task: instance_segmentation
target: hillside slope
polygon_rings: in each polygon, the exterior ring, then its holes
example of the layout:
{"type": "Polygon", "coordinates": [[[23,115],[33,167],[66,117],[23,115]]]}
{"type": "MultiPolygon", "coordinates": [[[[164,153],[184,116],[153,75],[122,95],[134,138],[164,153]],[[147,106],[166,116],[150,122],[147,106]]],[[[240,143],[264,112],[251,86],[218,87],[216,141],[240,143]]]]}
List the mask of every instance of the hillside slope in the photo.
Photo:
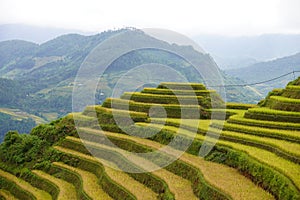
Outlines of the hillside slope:
{"type": "Polygon", "coordinates": [[[240,37],[232,36],[204,35],[201,35],[194,37],[196,41],[198,41],[208,53],[210,53],[215,59],[220,68],[225,70],[230,69],[245,67],[249,66],[253,64],[278,58],[285,57],[292,55],[300,51],[300,34],[264,34],[266,35],[244,36],[240,37]]]}
{"type": "Polygon", "coordinates": [[[33,199],[39,195],[50,196],[55,199],[71,197],[77,199],[93,199],[94,192],[87,185],[98,177],[97,185],[93,186],[102,199],[142,199],[146,198],[169,199],[300,199],[300,140],[299,111],[295,111],[299,102],[299,78],[275,96],[284,98],[284,102],[289,102],[289,107],[272,108],[267,102],[273,95],[269,95],[266,101],[261,103],[264,107],[248,104],[229,103],[225,111],[223,101],[215,91],[209,90],[202,84],[180,83],[162,83],[156,88],[146,88],[140,92],[127,92],[119,99],[107,99],[102,105],[88,106],[83,113],[72,113],[62,119],[34,128],[30,135],[21,135],[15,132],[8,133],[0,147],[0,187],[5,191],[4,195],[13,196],[20,199],[33,199]],[[198,155],[202,146],[208,147],[219,133],[220,137],[210,153],[203,158],[198,155]],[[190,147],[175,160],[173,156],[181,152],[182,145],[190,141],[190,147]],[[229,117],[222,130],[222,121],[218,120],[222,113],[229,117]],[[167,162],[163,168],[148,172],[142,170],[156,168],[167,162]],[[212,111],[218,113],[217,118],[210,119],[212,111]],[[211,134],[205,136],[209,128],[211,134]],[[161,148],[168,144],[169,148],[161,148]]]}
{"type": "MultiPolygon", "coordinates": [[[[203,63],[202,70],[206,70],[212,68],[215,64],[213,60],[209,55],[196,52],[191,47],[174,45],[158,40],[147,35],[138,30],[131,30],[123,29],[115,31],[108,31],[92,36],[85,36],[77,34],[70,34],[61,36],[39,45],[23,41],[10,41],[0,42],[0,73],[1,81],[0,90],[0,107],[7,107],[16,109],[42,117],[44,120],[49,121],[56,117],[61,117],[72,111],[72,92],[77,71],[83,61],[93,48],[103,41],[123,31],[129,31],[133,37],[138,34],[138,38],[151,44],[155,43],[164,50],[167,47],[175,52],[183,52],[188,53],[203,63]]],[[[189,63],[177,55],[162,50],[146,49],[144,50],[136,50],[122,56],[111,64],[106,72],[107,76],[106,85],[99,87],[96,102],[102,102],[106,97],[110,97],[112,90],[120,76],[125,72],[137,66],[147,63],[156,63],[168,66],[188,77],[188,81],[195,82],[200,82],[202,79],[189,63]]],[[[248,88],[237,88],[228,88],[228,101],[235,101],[256,102],[262,98],[254,91],[248,88]]],[[[224,83],[229,84],[240,83],[239,80],[224,75],[224,83]]]]}
{"type": "MultiPolygon", "coordinates": [[[[249,83],[254,83],[263,81],[275,78],[287,73],[293,72],[293,71],[300,71],[300,53],[290,56],[285,57],[270,61],[258,63],[245,68],[226,70],[226,73],[239,78],[249,83]]],[[[274,81],[253,86],[265,96],[272,88],[280,88],[284,87],[287,83],[295,78],[294,76],[296,76],[300,74],[299,72],[295,73],[295,75],[291,74],[290,76],[287,76],[274,81]]]]}

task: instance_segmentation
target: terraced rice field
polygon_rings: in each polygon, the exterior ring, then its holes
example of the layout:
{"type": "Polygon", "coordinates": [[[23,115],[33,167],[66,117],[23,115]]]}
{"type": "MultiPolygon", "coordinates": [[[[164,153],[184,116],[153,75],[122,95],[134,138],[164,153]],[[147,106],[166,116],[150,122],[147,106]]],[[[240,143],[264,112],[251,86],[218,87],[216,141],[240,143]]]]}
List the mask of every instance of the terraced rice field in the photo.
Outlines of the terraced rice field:
{"type": "MultiPolygon", "coordinates": [[[[49,167],[69,171],[69,177],[60,177],[43,169],[31,169],[32,173],[41,178],[50,182],[59,188],[58,199],[78,199],[79,190],[84,194],[81,199],[112,199],[123,200],[150,199],[179,200],[202,199],[234,199],[239,200],[300,199],[300,120],[300,113],[290,106],[298,105],[297,93],[299,85],[290,85],[273,95],[268,96],[261,106],[235,103],[227,103],[227,110],[223,102],[215,91],[207,90],[203,84],[175,83],[162,83],[156,88],[145,88],[142,92],[126,93],[119,99],[107,99],[103,105],[89,106],[81,113],[71,113],[65,119],[75,118],[82,138],[73,133],[53,145],[55,152],[49,167]],[[186,139],[191,139],[192,143],[186,152],[182,152],[178,149],[166,148],[168,143],[180,134],[180,142],[184,143],[186,139]],[[166,110],[168,116],[180,116],[178,117],[158,118],[148,113],[153,106],[158,106],[166,110]],[[196,115],[180,119],[182,108],[192,109],[197,108],[205,118],[195,118],[196,115]],[[215,140],[216,144],[210,153],[204,158],[197,156],[202,145],[211,145],[215,140]],[[225,122],[217,119],[210,119],[212,111],[228,115],[229,119],[225,122]],[[179,153],[181,155],[163,168],[158,167],[161,160],[166,161],[179,153]],[[122,131],[115,120],[116,115],[127,128],[122,131]],[[210,103],[212,99],[216,99],[219,109],[212,109],[210,103]],[[131,173],[127,169],[143,169],[142,173],[131,173]],[[290,105],[281,109],[277,108],[279,104],[284,102],[290,105]],[[156,130],[157,135],[147,135],[150,130],[156,130]],[[184,105],[179,105],[179,101],[174,94],[178,94],[184,105]],[[115,147],[108,146],[108,141],[115,143],[115,147]],[[143,138],[134,136],[137,133],[147,137],[143,138]],[[125,118],[129,116],[133,120],[129,122],[125,118]],[[72,176],[77,177],[77,182],[72,180],[72,176]],[[192,99],[197,100],[191,105],[192,99]],[[99,130],[98,123],[103,130],[99,130]]],[[[1,180],[13,185],[25,199],[52,199],[54,195],[38,189],[27,182],[5,171],[0,170],[0,176],[1,180]]],[[[0,196],[8,199],[19,198],[10,187],[0,189],[0,196]]],[[[70,124],[66,124],[63,130],[68,130],[70,124]]]]}
{"type": "MultiPolygon", "coordinates": [[[[234,142],[230,142],[222,140],[218,140],[217,144],[227,146],[232,148],[235,149],[247,152],[250,156],[255,158],[259,161],[267,164],[274,167],[280,171],[286,174],[297,186],[300,190],[300,179],[298,178],[300,175],[300,165],[294,163],[280,157],[275,154],[265,150],[258,148],[240,144],[234,142]]],[[[177,132],[177,131],[188,136],[194,134],[189,131],[184,129],[179,129],[175,127],[169,126],[165,126],[164,129],[172,131],[177,132]]],[[[200,135],[196,135],[196,138],[202,141],[207,140],[211,140],[209,139],[211,138],[200,135]]],[[[155,125],[139,124],[145,126],[155,127],[159,129],[161,128],[161,125],[155,125]]]]}
{"type": "Polygon", "coordinates": [[[263,107],[265,108],[253,108],[248,110],[248,112],[252,113],[265,114],[275,115],[276,117],[276,115],[287,116],[287,117],[292,116],[299,117],[300,115],[300,113],[298,112],[292,112],[279,110],[269,109],[271,108],[267,108],[263,107]]]}
{"type": "Polygon", "coordinates": [[[87,171],[82,170],[59,162],[55,162],[54,165],[63,168],[73,171],[76,173],[77,173],[82,177],[84,177],[83,182],[83,188],[84,190],[90,198],[95,199],[101,197],[101,199],[106,200],[111,200],[112,198],[107,195],[102,189],[98,183],[97,185],[98,179],[95,174],[93,174],[87,171]]]}
{"type": "Polygon", "coordinates": [[[59,194],[57,199],[59,200],[76,199],[77,199],[76,192],[76,188],[72,184],[67,182],[63,180],[50,175],[42,171],[38,170],[33,170],[32,172],[36,174],[38,176],[44,179],[48,180],[53,183],[59,187],[59,194]]]}
{"type": "MultiPolygon", "coordinates": [[[[203,174],[207,181],[216,187],[223,191],[227,193],[235,199],[247,199],[251,195],[251,199],[273,199],[273,197],[260,188],[255,185],[248,179],[240,174],[232,168],[219,164],[206,161],[203,159],[196,156],[185,153],[179,157],[179,159],[199,169],[203,174]]],[[[163,147],[161,144],[148,140],[136,137],[132,137],[127,135],[122,135],[114,133],[109,132],[105,132],[105,135],[123,139],[127,141],[132,141],[141,145],[144,146],[155,149],[159,149],[163,147]]],[[[94,134],[98,135],[102,133],[101,131],[93,129],[87,128],[81,128],[88,134],[94,134]]]]}
{"type": "Polygon", "coordinates": [[[121,169],[117,170],[113,168],[107,167],[106,166],[105,170],[109,177],[117,183],[125,188],[135,196],[136,198],[141,199],[145,199],[149,200],[154,199],[157,197],[157,194],[156,194],[148,188],[144,186],[125,173],[120,170],[121,169]]]}
{"type": "Polygon", "coordinates": [[[231,118],[226,121],[235,124],[245,125],[247,126],[262,127],[274,129],[292,130],[300,130],[300,123],[279,122],[262,120],[249,119],[245,118],[242,116],[232,116],[231,118]]]}
{"type": "Polygon", "coordinates": [[[9,191],[2,189],[0,189],[0,197],[2,197],[7,200],[16,200],[18,199],[14,197],[9,191]]]}
{"type": "MultiPolygon", "coordinates": [[[[133,194],[136,194],[139,198],[137,199],[155,199],[157,195],[152,191],[151,190],[135,180],[125,173],[123,172],[104,165],[105,169],[105,171],[110,178],[116,183],[125,188],[133,194]]],[[[55,148],[62,152],[87,159],[96,162],[100,162],[100,160],[88,155],[66,148],[58,146],[55,148]]],[[[106,197],[100,196],[98,197],[100,197],[104,199],[106,197]]],[[[114,166],[115,169],[118,166],[114,166]]],[[[106,195],[107,194],[103,195],[106,196],[106,195]]],[[[109,163],[112,164],[114,163],[109,163]]]]}
{"type": "MultiPolygon", "coordinates": [[[[14,184],[22,190],[30,194],[37,199],[43,199],[48,200],[52,199],[50,195],[46,192],[38,189],[35,187],[34,187],[27,182],[21,179],[20,179],[13,175],[0,169],[0,175],[3,179],[4,178],[10,182],[14,183],[14,184]]],[[[14,194],[13,187],[12,189],[11,187],[12,191],[8,191],[13,194],[14,194]]],[[[8,193],[5,194],[9,195],[8,193]]]]}
{"type": "MultiPolygon", "coordinates": [[[[170,190],[175,196],[175,198],[180,199],[197,199],[193,193],[190,182],[164,169],[161,169],[154,171],[153,174],[165,181],[168,185],[170,189],[170,190]]],[[[154,169],[158,167],[153,163],[141,157],[135,156],[128,156],[127,152],[120,149],[111,148],[107,146],[97,144],[92,142],[84,141],[85,145],[97,148],[103,148],[112,150],[117,152],[123,155],[131,162],[138,165],[143,162],[143,167],[151,169],[154,169]]],[[[116,175],[115,178],[122,178],[121,173],[116,170],[114,170],[110,168],[106,169],[106,170],[109,176],[112,177],[111,175],[116,175]]],[[[75,138],[68,138],[68,139],[76,142],[80,142],[80,140],[75,138]]],[[[121,183],[125,183],[129,181],[128,178],[127,181],[119,180],[115,182],[121,183]]],[[[131,184],[133,188],[138,188],[133,184],[131,184]]],[[[123,178],[127,178],[124,175],[123,176],[123,178]]],[[[139,194],[135,194],[136,197],[139,194]]]]}
{"type": "MultiPolygon", "coordinates": [[[[244,109],[249,108],[248,112],[261,114],[286,116],[289,117],[297,117],[299,113],[295,112],[276,110],[269,108],[253,108],[256,106],[248,105],[243,106],[236,104],[229,105],[227,105],[232,109],[226,109],[237,114],[233,116],[224,125],[224,131],[220,131],[216,128],[221,127],[223,122],[207,120],[185,119],[171,119],[151,118],[151,124],[141,123],[137,123],[140,125],[160,129],[169,130],[174,132],[178,131],[176,127],[181,127],[180,132],[189,135],[193,135],[189,131],[189,127],[196,128],[200,134],[195,137],[201,141],[209,138],[202,135],[206,133],[208,129],[217,134],[221,134],[221,137],[217,144],[220,146],[225,146],[242,152],[246,152],[251,158],[253,158],[259,162],[271,167],[283,174],[292,182],[290,183],[299,190],[299,183],[300,171],[299,164],[297,164],[300,157],[299,153],[300,148],[299,139],[299,131],[292,130],[300,124],[288,121],[284,122],[280,121],[276,121],[260,120],[248,118],[243,118],[245,110],[239,110],[234,108],[239,106],[239,107],[244,109]],[[283,125],[289,128],[284,128],[276,129],[276,127],[282,127],[283,125]],[[237,119],[238,123],[235,123],[234,119],[237,119]],[[248,122],[248,124],[243,124],[243,122],[248,122]]],[[[168,95],[163,94],[164,89],[160,88],[161,89],[147,89],[141,92],[149,95],[154,94],[164,96],[164,98],[168,98],[170,94],[170,91],[166,91],[168,95]]],[[[133,98],[133,100],[127,102],[138,104],[146,104],[143,100],[133,98]]],[[[286,97],[275,97],[278,99],[296,102],[293,100],[287,100],[286,97]]],[[[129,96],[134,93],[128,93],[125,99],[130,99],[129,96]]],[[[133,94],[137,96],[143,96],[143,95],[135,93],[133,94]]],[[[126,100],[120,100],[120,102],[124,101],[126,100]]],[[[180,93],[184,94],[185,92],[180,93]]]]}

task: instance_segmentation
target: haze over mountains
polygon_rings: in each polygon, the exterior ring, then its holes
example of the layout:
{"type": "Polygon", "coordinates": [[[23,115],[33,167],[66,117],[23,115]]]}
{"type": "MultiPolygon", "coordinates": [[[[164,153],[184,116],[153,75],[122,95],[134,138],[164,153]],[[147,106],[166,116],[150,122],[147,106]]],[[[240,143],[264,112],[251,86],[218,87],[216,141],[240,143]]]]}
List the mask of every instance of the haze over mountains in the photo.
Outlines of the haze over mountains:
{"type": "MultiPolygon", "coordinates": [[[[221,69],[229,69],[246,67],[256,63],[272,60],[278,58],[289,56],[300,52],[300,35],[286,34],[264,34],[266,35],[248,36],[232,36],[210,35],[197,35],[192,37],[204,50],[212,56],[221,69]]],[[[42,27],[18,24],[7,24],[5,25],[0,25],[0,41],[12,40],[16,39],[28,41],[40,44],[46,42],[64,34],[75,33],[82,35],[92,35],[97,33],[85,32],[78,30],[42,27]]]]}
{"type": "Polygon", "coordinates": [[[263,81],[272,79],[283,75],[288,73],[295,72],[291,74],[273,81],[260,84],[252,86],[265,95],[273,88],[282,88],[291,80],[295,78],[300,75],[300,53],[296,53],[298,54],[276,59],[271,61],[262,62],[251,65],[247,67],[235,69],[226,70],[226,73],[239,78],[245,81],[250,84],[251,83],[263,82],[263,81]]]}
{"type": "Polygon", "coordinates": [[[226,69],[239,68],[246,67],[259,62],[267,61],[272,60],[278,58],[289,56],[300,52],[300,35],[271,34],[264,34],[266,35],[252,36],[246,36],[234,37],[210,35],[200,35],[194,38],[204,49],[211,54],[221,69],[226,69]]]}
{"type": "MultiPolygon", "coordinates": [[[[13,40],[0,42],[0,79],[2,83],[0,90],[0,108],[18,109],[17,111],[11,110],[5,114],[28,113],[23,115],[35,114],[35,121],[50,121],[66,114],[72,111],[72,92],[74,79],[81,64],[92,49],[97,45],[106,39],[114,35],[123,31],[128,31],[133,35],[138,34],[140,39],[151,44],[155,43],[163,49],[170,48],[180,52],[188,52],[203,63],[203,70],[213,67],[215,64],[212,58],[207,54],[198,53],[188,46],[171,45],[167,43],[153,38],[137,30],[129,29],[122,29],[114,31],[108,31],[98,34],[90,36],[85,36],[77,34],[71,34],[63,35],[39,45],[35,43],[19,40],[13,40]]],[[[188,77],[188,81],[195,82],[201,82],[201,78],[193,71],[193,67],[181,58],[170,53],[156,50],[134,51],[121,57],[112,63],[107,72],[107,84],[100,87],[96,97],[96,104],[101,103],[103,99],[110,96],[112,89],[123,72],[137,66],[147,63],[156,63],[171,66],[172,68],[188,77]]],[[[236,87],[227,89],[227,100],[232,101],[257,102],[262,97],[252,88],[248,88],[236,87]]],[[[225,84],[239,84],[244,82],[223,73],[225,84]]],[[[7,120],[8,115],[2,118],[7,120]]]]}
{"type": "MultiPolygon", "coordinates": [[[[93,35],[87,36],[76,34],[59,35],[59,34],[71,32],[71,30],[66,30],[14,25],[9,25],[10,28],[5,32],[8,25],[2,25],[0,28],[0,40],[11,39],[7,41],[0,42],[0,110],[1,115],[0,120],[8,121],[24,120],[24,125],[28,123],[27,119],[33,119],[38,123],[55,119],[71,111],[72,84],[78,69],[82,62],[91,50],[102,41],[123,30],[108,31],[93,35]],[[53,37],[55,38],[41,44],[38,43],[53,37]],[[10,40],[13,39],[25,39],[29,41],[19,40],[10,40]]],[[[221,55],[229,56],[230,52],[237,57],[241,59],[240,67],[250,64],[242,59],[245,54],[250,54],[254,52],[253,57],[256,56],[255,62],[260,59],[265,59],[277,55],[282,55],[290,53],[297,50],[300,45],[296,46],[298,40],[296,36],[286,36],[278,37],[291,42],[287,43],[277,41],[277,46],[282,43],[282,50],[275,49],[271,52],[267,51],[270,46],[267,45],[263,46],[259,42],[252,44],[252,48],[241,50],[243,45],[249,45],[256,40],[250,38],[248,42],[245,38],[234,45],[230,45],[230,40],[234,42],[234,39],[220,41],[220,40],[213,41],[212,38],[203,37],[204,49],[219,53],[221,55]],[[260,53],[256,53],[255,48],[261,47],[260,53]],[[216,51],[217,46],[218,41],[220,42],[220,49],[216,51]],[[294,41],[295,46],[291,45],[294,41]]],[[[182,69],[181,66],[188,66],[188,64],[173,55],[156,51],[141,51],[134,52],[120,59],[113,64],[108,77],[108,85],[104,88],[100,88],[101,93],[104,92],[105,96],[98,96],[97,103],[101,103],[103,99],[109,96],[109,92],[116,82],[114,82],[120,75],[120,71],[129,69],[133,66],[151,62],[170,65],[188,76],[190,81],[200,81],[189,67],[182,69]]],[[[223,73],[224,79],[226,85],[236,85],[255,82],[278,76],[291,71],[299,69],[299,54],[270,62],[263,62],[241,70],[230,70],[223,73]]],[[[233,101],[249,103],[255,103],[261,100],[267,91],[274,87],[282,87],[289,81],[293,79],[292,75],[278,81],[252,87],[230,87],[226,88],[227,101],[233,101]]],[[[214,63],[211,56],[203,54],[198,57],[207,63],[214,63]]],[[[178,51],[189,51],[193,54],[193,49],[184,47],[177,46],[178,51]]],[[[26,130],[35,125],[30,120],[31,126],[26,126],[26,130]]],[[[145,39],[154,42],[149,37],[145,35],[145,39]]],[[[167,45],[162,42],[156,41],[162,45],[167,45]]],[[[271,40],[265,35],[265,40],[271,40]]],[[[17,126],[23,126],[23,124],[17,126]]]]}
{"type": "Polygon", "coordinates": [[[0,41],[13,40],[18,39],[40,44],[48,41],[54,39],[54,38],[64,34],[75,33],[85,35],[90,35],[93,33],[87,33],[82,31],[69,29],[54,28],[44,27],[20,24],[3,24],[5,25],[0,25],[0,41]]]}

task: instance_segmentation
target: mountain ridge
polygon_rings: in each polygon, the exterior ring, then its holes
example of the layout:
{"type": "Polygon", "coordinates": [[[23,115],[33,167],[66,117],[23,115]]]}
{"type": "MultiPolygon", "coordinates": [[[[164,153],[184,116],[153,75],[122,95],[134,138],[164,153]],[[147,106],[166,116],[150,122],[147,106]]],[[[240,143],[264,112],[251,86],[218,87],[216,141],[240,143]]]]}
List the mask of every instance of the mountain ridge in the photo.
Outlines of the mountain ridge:
{"type": "MultiPolygon", "coordinates": [[[[9,106],[44,118],[46,121],[53,120],[52,116],[48,119],[47,115],[61,117],[72,111],[72,89],[77,71],[86,57],[93,48],[106,39],[128,29],[121,29],[114,31],[107,31],[91,36],[84,36],[76,34],[70,34],[61,36],[39,45],[38,44],[19,42],[9,42],[15,45],[13,49],[21,47],[25,44],[27,51],[21,51],[19,55],[4,57],[0,66],[0,77],[12,80],[17,86],[14,97],[18,97],[9,106]]],[[[96,102],[101,102],[104,98],[109,97],[111,91],[120,75],[125,71],[137,66],[147,63],[156,63],[166,65],[171,67],[188,77],[189,81],[196,82],[201,81],[201,77],[198,77],[193,67],[181,58],[169,52],[165,52],[157,50],[141,50],[137,51],[133,51],[121,57],[111,64],[108,69],[114,69],[108,73],[107,80],[108,84],[99,89],[98,93],[105,93],[105,96],[96,94],[97,97],[96,102]]],[[[162,47],[170,46],[170,48],[180,52],[187,53],[197,59],[201,59],[202,65],[202,69],[207,69],[216,64],[209,54],[204,54],[194,51],[192,47],[173,45],[156,39],[140,32],[142,40],[156,43],[162,47]]],[[[261,97],[249,89],[237,88],[230,88],[228,94],[228,99],[232,101],[237,101],[258,102],[261,97]]],[[[224,75],[225,82],[230,83],[241,83],[237,79],[224,75]]],[[[0,48],[5,49],[7,42],[0,42],[0,48]]],[[[0,108],[8,106],[5,104],[0,104],[0,108]]],[[[129,29],[133,33],[139,30],[129,29]]]]}
{"type": "MultiPolygon", "coordinates": [[[[239,78],[250,84],[251,83],[261,82],[264,81],[279,77],[285,74],[294,72],[295,71],[300,71],[300,52],[293,55],[275,59],[270,61],[261,62],[244,68],[228,70],[224,71],[228,74],[239,78]]],[[[300,74],[296,72],[289,77],[284,77],[270,83],[264,84],[259,84],[254,87],[260,91],[265,96],[270,89],[271,88],[282,88],[298,74],[300,74]]]]}

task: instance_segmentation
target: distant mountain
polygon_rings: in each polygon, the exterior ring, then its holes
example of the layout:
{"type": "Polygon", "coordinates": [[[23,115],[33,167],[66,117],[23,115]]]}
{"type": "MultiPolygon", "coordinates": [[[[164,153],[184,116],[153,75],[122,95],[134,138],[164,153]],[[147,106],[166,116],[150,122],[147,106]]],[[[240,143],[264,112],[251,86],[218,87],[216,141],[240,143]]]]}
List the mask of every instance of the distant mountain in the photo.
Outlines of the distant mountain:
{"type": "MultiPolygon", "coordinates": [[[[260,62],[291,55],[300,52],[300,35],[278,34],[265,34],[267,35],[237,37],[233,36],[203,35],[194,36],[193,39],[199,43],[214,59],[220,68],[223,69],[242,68],[260,62]]],[[[15,40],[23,40],[41,44],[53,39],[59,36],[74,33],[82,35],[94,35],[90,32],[84,32],[77,30],[35,26],[19,24],[5,24],[0,26],[0,41],[15,40]]]]}
{"type": "Polygon", "coordinates": [[[23,40],[32,42],[40,44],[53,39],[63,34],[76,33],[84,35],[89,35],[92,33],[86,33],[78,30],[66,29],[55,28],[45,27],[34,26],[21,24],[3,24],[5,25],[0,25],[0,41],[13,40],[23,40]]]}
{"type": "MultiPolygon", "coordinates": [[[[71,88],[67,88],[68,84],[72,84],[74,78],[81,63],[90,51],[97,45],[104,40],[117,33],[124,30],[117,31],[107,31],[91,36],[85,36],[77,34],[73,34],[63,35],[39,45],[32,43],[18,40],[16,41],[10,41],[0,42],[0,52],[3,52],[0,58],[0,77],[13,79],[18,82],[27,83],[22,85],[22,91],[26,91],[27,97],[22,99],[27,99],[30,97],[37,97],[46,96],[45,92],[53,94],[46,100],[52,99],[51,101],[56,102],[54,93],[65,93],[56,88],[64,87],[63,91],[67,90],[71,92],[71,88]],[[54,91],[51,90],[56,87],[54,91]]],[[[164,52],[152,51],[147,51],[131,52],[127,57],[121,58],[112,64],[111,69],[114,69],[114,74],[123,70],[127,70],[131,68],[135,65],[140,65],[144,63],[158,62],[162,64],[169,65],[179,70],[188,63],[185,63],[176,56],[168,54],[164,52]]],[[[140,38],[147,41],[151,44],[156,43],[163,48],[171,44],[157,40],[145,34],[140,38]]],[[[214,65],[214,62],[210,56],[197,54],[193,55],[202,60],[204,66],[214,65]]],[[[173,45],[170,47],[179,51],[192,53],[196,51],[189,47],[173,45]]],[[[229,98],[229,101],[237,100],[242,101],[257,101],[259,97],[247,98],[238,99],[238,95],[234,98],[229,98]]],[[[191,81],[199,81],[193,72],[188,72],[188,68],[181,71],[187,73],[191,81]]],[[[226,76],[226,81],[237,83],[239,80],[226,76]]],[[[63,96],[59,101],[63,101],[67,97],[63,96]]],[[[65,108],[61,108],[62,113],[66,113],[65,108]]],[[[61,106],[56,105],[55,109],[61,106]]],[[[136,32],[132,30],[132,35],[136,32]]],[[[32,98],[31,101],[37,103],[32,98]]]]}
{"type": "MultiPolygon", "coordinates": [[[[110,37],[125,30],[135,38],[135,42],[145,41],[151,44],[155,44],[163,49],[171,49],[175,52],[187,53],[202,62],[202,70],[208,70],[215,66],[215,62],[210,55],[197,52],[191,46],[181,46],[167,43],[149,36],[138,30],[121,29],[123,30],[101,32],[103,33],[90,36],[85,36],[77,34],[73,34],[63,35],[39,45],[29,42],[17,40],[0,42],[0,77],[3,84],[0,87],[0,108],[3,107],[15,108],[42,118],[47,121],[63,116],[72,111],[72,94],[74,82],[77,72],[81,64],[89,53],[94,48],[100,43],[110,37]]],[[[110,96],[111,92],[122,73],[135,67],[141,65],[148,63],[156,63],[169,66],[187,77],[189,82],[200,82],[204,80],[198,75],[190,64],[177,55],[165,51],[152,49],[144,50],[136,50],[122,56],[111,64],[106,71],[106,79],[108,84],[104,86],[99,86],[96,96],[96,103],[101,103],[103,99],[110,96]],[[106,95],[98,95],[103,92],[106,95]]],[[[258,102],[261,98],[252,88],[227,88],[227,101],[238,101],[250,103],[258,102]]],[[[239,84],[244,82],[224,74],[224,79],[226,84],[239,84]]]]}
{"type": "Polygon", "coordinates": [[[231,37],[212,35],[201,35],[194,37],[195,41],[196,41],[209,53],[214,57],[217,63],[221,69],[238,68],[244,67],[260,62],[278,58],[292,55],[300,51],[300,34],[296,35],[280,34],[268,34],[264,35],[257,36],[237,37],[231,37]]]}
{"type": "Polygon", "coordinates": [[[12,40],[10,41],[1,42],[0,45],[0,69],[1,69],[12,61],[17,61],[24,58],[25,57],[30,56],[37,50],[38,46],[37,44],[25,41],[17,40],[12,40]]]}
{"type": "MultiPolygon", "coordinates": [[[[249,83],[253,83],[260,82],[271,79],[283,75],[283,74],[295,71],[300,71],[300,53],[290,56],[285,57],[266,62],[262,62],[252,65],[248,67],[238,69],[226,70],[226,73],[239,78],[249,83]]],[[[295,78],[293,74],[270,82],[269,82],[253,86],[264,95],[272,88],[283,88],[287,83],[295,78]]],[[[300,75],[300,72],[294,74],[296,77],[300,75]]]]}

